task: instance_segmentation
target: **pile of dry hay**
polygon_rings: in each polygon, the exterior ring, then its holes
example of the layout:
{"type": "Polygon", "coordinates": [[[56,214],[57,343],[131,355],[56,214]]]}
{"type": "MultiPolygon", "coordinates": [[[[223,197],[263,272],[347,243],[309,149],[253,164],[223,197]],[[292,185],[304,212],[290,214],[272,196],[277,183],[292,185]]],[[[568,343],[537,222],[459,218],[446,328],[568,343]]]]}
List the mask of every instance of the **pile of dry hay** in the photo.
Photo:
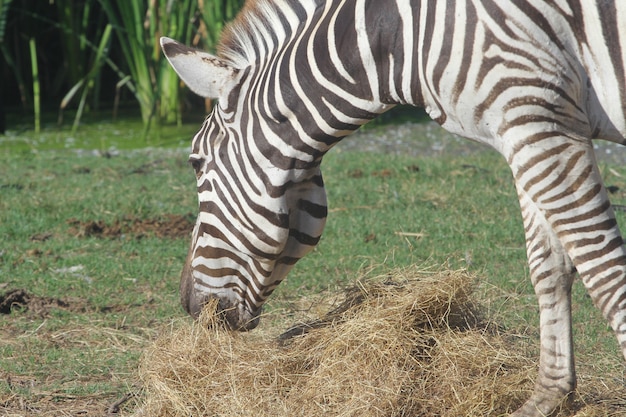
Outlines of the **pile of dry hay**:
{"type": "MultiPolygon", "coordinates": [[[[320,319],[290,329],[277,338],[271,330],[238,333],[226,332],[210,324],[215,318],[206,310],[199,322],[186,324],[161,336],[144,356],[140,372],[144,387],[144,401],[135,416],[317,416],[477,416],[506,414],[520,406],[531,394],[535,372],[535,363],[510,349],[506,339],[479,322],[472,299],[473,279],[467,273],[446,271],[428,274],[405,268],[380,278],[363,282],[346,292],[342,303],[320,319]]],[[[601,415],[588,408],[584,415],[601,415]]]]}

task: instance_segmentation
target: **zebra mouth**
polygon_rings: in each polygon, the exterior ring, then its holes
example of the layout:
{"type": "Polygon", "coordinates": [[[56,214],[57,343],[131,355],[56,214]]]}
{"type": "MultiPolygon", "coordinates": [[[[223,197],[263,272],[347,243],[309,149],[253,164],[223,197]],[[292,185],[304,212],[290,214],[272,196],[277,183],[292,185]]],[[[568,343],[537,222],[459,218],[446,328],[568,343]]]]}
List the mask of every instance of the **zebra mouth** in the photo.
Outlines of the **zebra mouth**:
{"type": "Polygon", "coordinates": [[[217,300],[217,306],[211,307],[214,309],[212,313],[216,316],[218,324],[230,330],[239,331],[246,331],[251,330],[257,327],[260,321],[261,307],[251,310],[246,304],[239,301],[234,301],[222,296],[215,294],[202,294],[193,289],[183,288],[181,295],[182,306],[194,319],[198,319],[209,300],[217,300]]]}
{"type": "Polygon", "coordinates": [[[248,331],[257,327],[260,321],[260,314],[263,308],[260,308],[253,312],[250,312],[245,305],[238,303],[234,305],[228,300],[224,299],[219,299],[217,311],[218,318],[231,330],[236,331],[248,331]]]}
{"type": "MultiPolygon", "coordinates": [[[[254,312],[250,312],[245,305],[238,303],[234,304],[229,300],[222,298],[218,298],[216,314],[219,323],[225,326],[228,330],[241,331],[246,331],[251,330],[258,326],[260,321],[261,307],[254,312]]],[[[216,298],[218,297],[208,297],[203,304],[206,304],[210,298],[216,298]]]]}

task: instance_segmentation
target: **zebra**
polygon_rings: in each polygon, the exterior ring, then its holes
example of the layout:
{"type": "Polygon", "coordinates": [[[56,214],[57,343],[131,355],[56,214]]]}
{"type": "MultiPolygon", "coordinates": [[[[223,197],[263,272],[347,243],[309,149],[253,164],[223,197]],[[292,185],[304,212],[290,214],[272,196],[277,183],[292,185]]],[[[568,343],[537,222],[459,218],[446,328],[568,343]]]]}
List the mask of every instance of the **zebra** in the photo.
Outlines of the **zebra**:
{"type": "Polygon", "coordinates": [[[538,375],[532,395],[513,416],[543,416],[552,413],[576,387],[571,320],[571,287],[577,273],[593,301],[613,329],[626,358],[626,250],[594,156],[592,138],[626,144],[626,2],[602,0],[249,0],[224,32],[216,55],[192,49],[167,38],[160,39],[165,56],[187,86],[201,96],[218,100],[193,140],[189,160],[196,174],[200,208],[180,283],[182,305],[194,317],[208,300],[215,297],[230,329],[248,330],[257,326],[262,305],[299,259],[314,248],[320,239],[328,210],[320,166],[323,156],[333,145],[385,111],[401,103],[421,107],[446,130],[492,147],[504,157],[512,171],[522,213],[530,275],[540,307],[540,353],[538,375]]]}

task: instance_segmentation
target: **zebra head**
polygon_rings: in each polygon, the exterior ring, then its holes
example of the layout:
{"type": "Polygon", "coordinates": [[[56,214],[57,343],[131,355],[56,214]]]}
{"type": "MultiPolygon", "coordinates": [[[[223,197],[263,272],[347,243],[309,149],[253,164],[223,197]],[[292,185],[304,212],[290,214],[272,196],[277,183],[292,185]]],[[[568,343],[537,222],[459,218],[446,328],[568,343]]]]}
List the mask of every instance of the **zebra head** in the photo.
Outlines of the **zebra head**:
{"type": "Polygon", "coordinates": [[[264,302],[297,261],[318,243],[326,218],[326,198],[319,166],[321,156],[291,148],[281,138],[290,133],[282,130],[280,120],[265,122],[250,116],[263,110],[256,107],[264,99],[249,93],[253,78],[249,69],[238,69],[220,58],[184,46],[170,39],[162,38],[161,43],[164,52],[171,65],[190,89],[201,96],[219,100],[193,140],[189,161],[196,173],[199,202],[199,212],[187,258],[181,276],[181,302],[186,311],[196,318],[209,298],[217,298],[222,315],[230,328],[240,330],[252,329],[258,324],[260,311],[264,302]]]}

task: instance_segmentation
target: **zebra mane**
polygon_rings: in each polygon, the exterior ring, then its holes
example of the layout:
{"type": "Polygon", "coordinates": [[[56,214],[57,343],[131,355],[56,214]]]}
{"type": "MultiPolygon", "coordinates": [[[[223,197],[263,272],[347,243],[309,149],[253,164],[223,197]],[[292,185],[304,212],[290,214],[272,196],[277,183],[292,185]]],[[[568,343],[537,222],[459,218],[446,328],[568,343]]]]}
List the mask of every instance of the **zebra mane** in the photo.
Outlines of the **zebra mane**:
{"type": "Polygon", "coordinates": [[[279,29],[284,27],[284,22],[281,18],[280,10],[289,4],[293,0],[247,0],[235,19],[225,27],[222,33],[220,42],[217,48],[219,56],[228,61],[237,68],[243,68],[256,62],[271,52],[266,50],[273,42],[277,41],[273,48],[277,47],[285,42],[287,34],[279,29]],[[267,33],[272,33],[272,38],[268,39],[267,33]],[[263,43],[261,39],[267,39],[263,43]]]}

